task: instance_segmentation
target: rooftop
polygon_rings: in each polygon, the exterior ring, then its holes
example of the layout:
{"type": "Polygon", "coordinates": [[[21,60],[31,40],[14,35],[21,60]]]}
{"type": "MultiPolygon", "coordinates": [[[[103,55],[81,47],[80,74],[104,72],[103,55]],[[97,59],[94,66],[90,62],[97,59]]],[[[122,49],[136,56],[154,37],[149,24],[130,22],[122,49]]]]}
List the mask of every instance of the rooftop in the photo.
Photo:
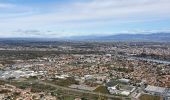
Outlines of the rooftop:
{"type": "Polygon", "coordinates": [[[164,93],[166,89],[167,88],[158,87],[149,85],[144,89],[147,91],[153,92],[164,93]]]}

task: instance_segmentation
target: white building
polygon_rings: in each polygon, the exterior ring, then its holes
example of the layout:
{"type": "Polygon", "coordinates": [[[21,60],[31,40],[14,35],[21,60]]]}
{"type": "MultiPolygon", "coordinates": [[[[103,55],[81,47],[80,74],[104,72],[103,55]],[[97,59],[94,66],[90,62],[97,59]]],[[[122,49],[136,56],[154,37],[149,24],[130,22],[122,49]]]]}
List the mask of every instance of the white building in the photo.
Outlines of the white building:
{"type": "Polygon", "coordinates": [[[110,94],[118,94],[119,90],[118,91],[116,87],[117,87],[117,85],[115,86],[106,88],[109,90],[110,94]]]}
{"type": "Polygon", "coordinates": [[[164,92],[165,92],[166,88],[159,87],[148,85],[145,89],[145,91],[153,95],[163,96],[164,92]]]}

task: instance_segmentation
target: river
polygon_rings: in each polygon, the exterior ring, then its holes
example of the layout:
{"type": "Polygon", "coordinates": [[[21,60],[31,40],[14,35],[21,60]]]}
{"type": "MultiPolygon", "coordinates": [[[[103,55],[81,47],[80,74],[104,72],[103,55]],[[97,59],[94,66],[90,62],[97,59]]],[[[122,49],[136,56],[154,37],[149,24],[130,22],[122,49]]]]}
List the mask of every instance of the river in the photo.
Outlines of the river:
{"type": "Polygon", "coordinates": [[[128,57],[129,60],[141,60],[151,62],[159,63],[166,64],[170,64],[170,61],[161,60],[155,59],[146,58],[140,57],[128,57]]]}

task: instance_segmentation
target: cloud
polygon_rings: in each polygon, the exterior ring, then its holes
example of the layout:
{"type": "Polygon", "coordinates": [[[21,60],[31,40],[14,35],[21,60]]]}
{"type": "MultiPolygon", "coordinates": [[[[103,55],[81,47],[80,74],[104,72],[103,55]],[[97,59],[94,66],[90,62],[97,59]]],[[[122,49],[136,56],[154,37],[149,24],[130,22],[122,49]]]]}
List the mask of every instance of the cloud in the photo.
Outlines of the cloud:
{"type": "MultiPolygon", "coordinates": [[[[113,26],[127,24],[127,23],[132,24],[137,24],[137,25],[144,22],[156,22],[161,20],[170,19],[170,1],[168,0],[89,0],[85,1],[76,1],[67,3],[67,2],[61,4],[63,5],[58,5],[57,3],[50,5],[51,4],[43,5],[33,5],[35,6],[29,5],[30,4],[24,6],[18,5],[15,6],[15,9],[9,9],[9,12],[12,11],[17,13],[10,13],[3,15],[6,17],[1,17],[0,22],[0,26],[1,28],[5,28],[13,30],[20,29],[29,29],[27,30],[33,29],[30,27],[36,28],[41,30],[42,29],[57,31],[62,32],[60,31],[65,30],[73,32],[72,30],[82,30],[87,30],[96,29],[96,30],[106,26],[110,27],[113,26]]],[[[10,7],[10,5],[4,4],[4,5],[0,3],[0,8],[10,7]]],[[[32,34],[30,32],[26,34],[32,34]]],[[[37,34],[34,32],[32,32],[32,33],[37,34]]]]}
{"type": "Polygon", "coordinates": [[[59,6],[59,9],[57,5],[54,6],[49,9],[47,6],[47,9],[43,9],[46,7],[40,8],[40,12],[44,10],[47,10],[47,13],[37,13],[37,12],[34,14],[29,16],[22,16],[14,19],[11,21],[18,21],[28,23],[28,22],[39,23],[52,23],[50,24],[57,23],[64,23],[68,22],[79,21],[94,22],[104,20],[111,20],[115,21],[120,20],[120,21],[125,20],[129,21],[130,20],[132,21],[137,19],[139,20],[144,19],[148,20],[155,18],[155,19],[160,18],[165,18],[166,16],[169,17],[170,15],[170,11],[167,9],[170,9],[170,1],[168,0],[144,0],[140,1],[132,0],[107,0],[91,0],[91,2],[76,2],[69,4],[61,6],[59,6]],[[57,9],[56,11],[54,10],[50,11],[52,10],[50,9],[57,9]],[[49,14],[48,12],[49,10],[49,14]]]}
{"type": "Polygon", "coordinates": [[[8,3],[0,3],[0,9],[9,8],[13,8],[15,5],[8,3]]]}

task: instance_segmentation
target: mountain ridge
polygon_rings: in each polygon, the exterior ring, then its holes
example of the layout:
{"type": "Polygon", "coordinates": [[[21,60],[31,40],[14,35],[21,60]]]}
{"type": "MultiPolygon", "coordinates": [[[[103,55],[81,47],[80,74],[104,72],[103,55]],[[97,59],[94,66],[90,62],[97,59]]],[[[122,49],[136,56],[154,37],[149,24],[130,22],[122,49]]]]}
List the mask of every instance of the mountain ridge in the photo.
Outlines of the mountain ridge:
{"type": "Polygon", "coordinates": [[[46,42],[44,41],[105,41],[126,42],[170,42],[170,33],[160,32],[162,33],[156,33],[146,34],[148,33],[142,34],[125,34],[121,33],[123,34],[109,35],[94,35],[78,36],[65,37],[59,38],[49,38],[51,37],[43,38],[24,38],[26,37],[14,38],[11,37],[7,38],[0,38],[0,42],[11,41],[22,41],[20,42],[27,41],[33,41],[35,42],[42,41],[46,42]]]}
{"type": "Polygon", "coordinates": [[[87,41],[135,41],[150,42],[170,42],[170,33],[153,33],[149,34],[122,34],[112,35],[98,36],[94,35],[96,36],[91,35],[87,36],[79,36],[71,37],[68,39],[73,40],[78,40],[82,41],[80,40],[87,41]]]}

